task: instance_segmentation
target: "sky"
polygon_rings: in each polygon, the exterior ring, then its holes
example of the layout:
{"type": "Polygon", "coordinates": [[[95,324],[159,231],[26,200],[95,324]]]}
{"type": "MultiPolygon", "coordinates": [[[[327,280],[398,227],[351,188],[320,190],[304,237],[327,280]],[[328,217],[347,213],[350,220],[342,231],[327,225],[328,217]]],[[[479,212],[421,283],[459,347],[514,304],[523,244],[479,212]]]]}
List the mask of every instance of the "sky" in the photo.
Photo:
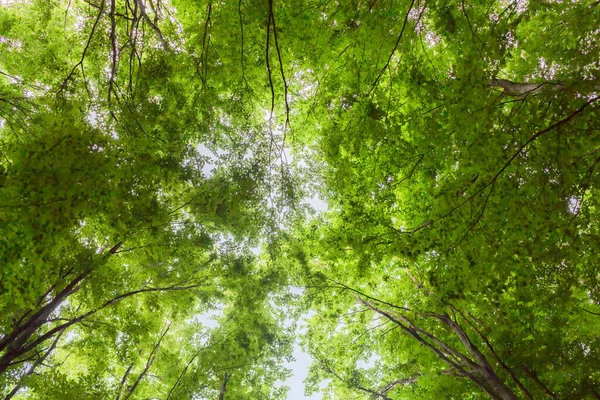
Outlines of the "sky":
{"type": "MultiPolygon", "coordinates": [[[[296,360],[285,366],[292,370],[293,375],[284,382],[285,385],[289,386],[288,397],[289,400],[305,399],[319,399],[322,397],[318,393],[311,396],[304,395],[304,385],[303,381],[307,376],[309,367],[312,362],[310,355],[303,351],[297,339],[294,348],[293,357],[296,360]]],[[[305,202],[318,212],[322,212],[327,211],[328,207],[326,203],[318,197],[314,196],[313,197],[304,199],[305,202]]],[[[302,322],[309,315],[304,315],[301,319],[299,326],[299,331],[303,333],[304,329],[302,322]]]]}
{"type": "MultiPolygon", "coordinates": [[[[321,394],[317,393],[307,397],[304,393],[304,385],[303,381],[307,378],[309,366],[311,365],[312,359],[309,354],[303,351],[299,342],[298,338],[296,338],[293,351],[293,355],[294,361],[289,362],[284,364],[285,367],[291,370],[292,374],[289,378],[282,382],[281,385],[285,385],[289,387],[287,399],[292,400],[302,400],[307,399],[316,400],[321,398],[321,394]]],[[[221,313],[217,310],[212,310],[204,314],[195,316],[195,320],[210,328],[216,328],[218,324],[217,320],[221,313]]],[[[297,326],[299,334],[305,332],[305,321],[310,315],[306,314],[301,316],[297,326]]],[[[291,288],[292,292],[300,294],[302,290],[298,288],[291,288]]]]}
{"type": "MultiPolygon", "coordinates": [[[[304,381],[308,375],[308,370],[312,362],[311,356],[303,350],[297,338],[294,345],[293,354],[294,361],[285,364],[285,367],[291,370],[292,375],[280,384],[290,387],[289,388],[287,399],[292,400],[303,400],[307,399],[316,400],[321,398],[321,394],[317,393],[310,396],[304,394],[304,381]]],[[[328,208],[328,204],[318,197],[314,196],[312,197],[303,199],[303,202],[312,207],[317,212],[326,212],[328,208]]],[[[198,320],[208,327],[217,327],[216,320],[220,314],[211,312],[204,315],[199,315],[198,320]]],[[[208,161],[203,170],[206,176],[211,176],[216,165],[208,161]]],[[[306,330],[304,320],[310,316],[306,314],[301,316],[298,325],[298,333],[302,333],[306,330]]],[[[200,145],[199,149],[202,154],[209,157],[214,156],[205,146],[200,145]]],[[[292,288],[291,292],[301,295],[302,289],[298,288],[292,288]]]]}
{"type": "Polygon", "coordinates": [[[289,368],[292,372],[292,376],[282,383],[289,387],[288,396],[287,396],[289,400],[311,399],[320,399],[321,395],[317,393],[307,397],[304,393],[304,384],[303,382],[307,377],[309,367],[312,362],[311,356],[302,350],[300,344],[296,341],[293,354],[295,361],[287,363],[286,368],[289,368]]]}

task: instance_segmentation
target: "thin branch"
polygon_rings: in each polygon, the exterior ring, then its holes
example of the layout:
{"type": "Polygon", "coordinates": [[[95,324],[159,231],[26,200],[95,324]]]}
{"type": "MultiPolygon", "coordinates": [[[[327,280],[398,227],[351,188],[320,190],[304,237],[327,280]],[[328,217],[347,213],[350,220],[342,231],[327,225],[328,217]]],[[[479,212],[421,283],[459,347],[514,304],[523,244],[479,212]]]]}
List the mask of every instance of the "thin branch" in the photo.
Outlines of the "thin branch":
{"type": "Polygon", "coordinates": [[[105,0],[102,0],[99,10],[98,14],[94,22],[89,36],[83,51],[80,61],[73,67],[71,71],[65,79],[62,84],[59,90],[59,94],[63,92],[66,88],[68,82],[72,77],[75,71],[79,66],[83,64],[86,54],[89,48],[96,29],[100,19],[103,13],[105,4],[105,0]]]}
{"type": "MultiPolygon", "coordinates": [[[[418,378],[418,376],[407,378],[406,378],[398,380],[395,380],[383,386],[377,390],[378,394],[387,395],[387,393],[395,387],[399,385],[405,385],[417,382],[418,378]]],[[[378,396],[374,394],[371,398],[371,400],[375,400],[378,396]]]]}
{"type": "Polygon", "coordinates": [[[149,17],[146,11],[146,6],[145,8],[144,0],[134,0],[138,5],[140,10],[140,14],[142,17],[154,31],[157,35],[162,46],[164,50],[168,51],[169,47],[160,29],[149,17]]]}
{"type": "Polygon", "coordinates": [[[115,9],[116,5],[116,0],[109,0],[111,1],[109,14],[111,22],[111,27],[109,36],[111,44],[111,68],[109,80],[108,95],[108,104],[110,105],[111,100],[111,96],[113,89],[113,85],[116,73],[117,65],[117,56],[118,58],[117,50],[116,27],[115,9]]]}
{"type": "MultiPolygon", "coordinates": [[[[221,343],[228,337],[234,333],[238,331],[235,330],[225,335],[225,339],[221,341],[215,343],[203,348],[200,348],[190,359],[182,371],[179,375],[175,383],[171,388],[165,400],[169,400],[174,390],[179,386],[181,381],[183,377],[186,373],[192,363],[198,356],[201,352],[217,344],[221,343]]],[[[223,325],[218,327],[218,333],[222,329],[223,325]]]]}
{"type": "Polygon", "coordinates": [[[38,90],[43,90],[45,89],[41,86],[37,85],[28,83],[23,80],[23,79],[16,76],[14,76],[3,71],[0,71],[0,75],[3,75],[19,83],[20,84],[25,85],[38,90]]]}
{"type": "MultiPolygon", "coordinates": [[[[374,326],[366,329],[360,334],[352,340],[353,345],[355,343],[365,335],[369,333],[374,330],[386,325],[386,324],[390,322],[387,318],[383,323],[374,326]]],[[[360,353],[362,354],[362,350],[360,353]]]]}
{"type": "Polygon", "coordinates": [[[69,11],[71,6],[72,0],[69,0],[65,11],[64,25],[65,29],[67,24],[67,19],[69,11]]]}
{"type": "Polygon", "coordinates": [[[394,185],[391,186],[396,186],[401,184],[412,177],[415,171],[418,166],[423,160],[425,156],[425,153],[422,153],[419,158],[413,166],[408,174],[399,181],[392,184],[394,185]]]}
{"type": "Polygon", "coordinates": [[[324,359],[314,354],[313,353],[313,358],[317,359],[322,369],[326,372],[332,375],[340,381],[344,383],[349,387],[357,389],[366,393],[370,394],[375,398],[379,398],[385,400],[393,400],[386,395],[359,385],[347,379],[345,379],[333,370],[324,359]]]}
{"type": "Polygon", "coordinates": [[[117,390],[117,394],[115,398],[115,400],[119,400],[120,398],[122,389],[127,379],[127,378],[135,363],[133,362],[132,362],[127,369],[122,378],[120,382],[120,384],[117,390]]]}
{"type": "MultiPolygon", "coordinates": [[[[496,173],[491,180],[465,199],[459,204],[443,215],[433,220],[428,221],[426,224],[431,225],[449,216],[486,189],[491,186],[493,187],[500,176],[510,165],[529,145],[540,137],[561,126],[567,123],[576,117],[582,114],[585,109],[592,104],[600,99],[600,95],[590,99],[577,109],[566,117],[539,131],[538,131],[533,135],[522,145],[519,148],[496,173]]],[[[407,230],[406,232],[415,232],[423,228],[423,224],[421,226],[407,230]]],[[[488,197],[492,194],[491,193],[488,193],[488,197]]]]}
{"type": "Polygon", "coordinates": [[[57,336],[52,344],[44,354],[33,363],[30,367],[20,378],[18,382],[11,392],[6,396],[4,400],[10,400],[22,387],[24,382],[24,378],[28,377],[34,373],[36,368],[43,363],[56,347],[64,331],[61,331],[57,336]]]}
{"type": "Polygon", "coordinates": [[[584,308],[580,308],[584,311],[588,313],[593,315],[600,316],[600,313],[593,312],[584,308]]]}
{"type": "Polygon", "coordinates": [[[480,49],[477,46],[475,40],[476,38],[483,46],[483,44],[481,40],[477,35],[471,23],[470,19],[466,10],[464,0],[462,0],[461,3],[461,8],[467,22],[470,32],[471,32],[473,44],[482,59],[484,58],[482,54],[480,49]]]}
{"type": "Polygon", "coordinates": [[[166,398],[166,400],[168,400],[171,396],[173,392],[179,385],[183,377],[191,364],[200,353],[203,349],[201,349],[195,353],[190,359],[178,377],[178,378],[175,383],[171,388],[166,398]]]}
{"type": "Polygon", "coordinates": [[[584,202],[586,194],[589,188],[591,179],[596,168],[600,162],[600,158],[597,158],[594,162],[588,169],[586,173],[587,178],[584,184],[583,184],[580,197],[577,199],[573,208],[573,215],[566,226],[565,231],[562,238],[562,242],[564,242],[568,230],[571,224],[577,217],[580,213],[580,210],[584,202]]]}
{"type": "Polygon", "coordinates": [[[195,285],[181,286],[173,285],[168,287],[152,288],[144,288],[119,295],[107,301],[98,308],[91,310],[84,314],[70,320],[70,321],[53,328],[33,341],[25,345],[22,342],[18,347],[14,347],[3,355],[0,359],[0,374],[3,373],[13,360],[34,349],[39,345],[56,334],[83,320],[88,317],[95,314],[108,307],[124,299],[141,293],[171,291],[181,291],[200,287],[203,284],[193,284],[195,285]]]}
{"type": "MultiPolygon", "coordinates": [[[[394,308],[404,311],[412,311],[409,309],[404,307],[398,306],[393,304],[379,299],[366,294],[356,289],[350,287],[346,285],[331,279],[327,279],[339,286],[339,288],[344,288],[342,289],[348,290],[357,294],[363,297],[377,302],[388,306],[394,308]]],[[[366,306],[370,309],[371,307],[366,306]]]]}
{"type": "Polygon", "coordinates": [[[523,369],[527,375],[537,383],[542,389],[545,393],[553,399],[558,399],[558,396],[551,391],[539,378],[536,373],[535,370],[529,369],[527,366],[523,365],[523,369]]]}
{"type": "Polygon", "coordinates": [[[207,7],[207,16],[204,28],[204,33],[202,45],[202,52],[200,57],[202,64],[202,72],[201,77],[203,85],[206,89],[207,86],[206,79],[208,57],[208,53],[210,41],[208,37],[208,31],[211,21],[212,5],[212,1],[210,1],[207,7]]]}
{"type": "Polygon", "coordinates": [[[405,15],[403,25],[394,47],[391,52],[386,63],[377,76],[372,86],[367,95],[370,95],[377,85],[382,76],[385,71],[389,66],[392,58],[399,45],[406,27],[410,13],[411,12],[415,2],[415,0],[411,0],[411,3],[408,10],[405,15]]]}
{"type": "Polygon", "coordinates": [[[166,329],[161,336],[151,352],[146,363],[144,370],[140,374],[135,382],[129,390],[127,395],[124,400],[127,400],[133,393],[141,381],[150,369],[156,358],[155,354],[158,350],[163,339],[169,330],[171,326],[170,322],[166,329]]]}
{"type": "Polygon", "coordinates": [[[241,42],[241,47],[240,51],[242,75],[242,76],[247,88],[249,86],[245,74],[244,53],[244,33],[242,15],[242,0],[239,0],[238,5],[238,12],[240,24],[241,42]]]}
{"type": "Polygon", "coordinates": [[[284,86],[284,98],[286,109],[286,119],[284,129],[284,136],[283,140],[285,143],[285,129],[289,126],[290,122],[289,116],[290,112],[290,109],[288,97],[288,85],[285,76],[281,54],[279,45],[273,7],[273,0],[269,0],[269,13],[272,21],[274,41],[278,59],[280,67],[280,71],[282,79],[284,86]]]}
{"type": "Polygon", "coordinates": [[[270,0],[269,1],[269,13],[267,21],[266,34],[266,44],[265,49],[266,53],[265,57],[266,61],[266,66],[268,73],[269,83],[271,95],[271,109],[269,119],[270,120],[273,116],[275,104],[275,93],[272,76],[272,72],[270,64],[269,50],[270,44],[270,36],[272,17],[272,4],[270,0]]]}
{"type": "Polygon", "coordinates": [[[231,377],[231,374],[229,374],[226,372],[225,371],[224,378],[224,379],[219,392],[218,400],[224,400],[225,390],[226,392],[226,386],[228,382],[231,377]]]}

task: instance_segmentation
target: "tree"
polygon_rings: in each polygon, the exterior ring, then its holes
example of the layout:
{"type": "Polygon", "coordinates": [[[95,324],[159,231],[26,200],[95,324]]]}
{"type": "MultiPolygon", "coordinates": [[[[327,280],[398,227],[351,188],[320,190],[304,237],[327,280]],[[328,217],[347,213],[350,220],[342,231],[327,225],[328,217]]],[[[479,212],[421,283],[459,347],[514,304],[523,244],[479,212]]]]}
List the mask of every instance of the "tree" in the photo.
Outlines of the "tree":
{"type": "Polygon", "coordinates": [[[315,314],[303,342],[315,360],[308,388],[332,379],[325,396],[381,398],[599,398],[597,338],[600,298],[598,264],[598,62],[597,2],[365,1],[248,1],[75,0],[68,2],[8,2],[0,11],[0,274],[0,379],[3,396],[10,398],[146,398],[151,397],[276,398],[285,396],[283,361],[289,358],[293,333],[285,326],[292,315],[315,314]],[[318,194],[327,200],[330,212],[312,215],[303,198],[318,194]],[[305,287],[299,307],[289,291],[288,285],[305,287]],[[205,319],[217,312],[215,327],[205,319]]]}
{"type": "Polygon", "coordinates": [[[149,395],[188,397],[220,393],[225,370],[228,395],[279,398],[286,392],[272,383],[287,376],[280,363],[289,355],[289,333],[277,325],[285,317],[267,301],[281,292],[285,278],[249,251],[259,245],[264,232],[277,230],[275,216],[262,206],[270,200],[272,209],[288,203],[281,195],[279,173],[263,160],[274,158],[273,138],[257,139],[264,121],[245,117],[251,103],[249,95],[236,102],[227,99],[237,95],[221,88],[208,88],[209,79],[195,77],[195,58],[177,51],[179,29],[164,4],[139,1],[104,1],[93,2],[77,1],[62,5],[42,1],[3,7],[0,15],[3,52],[1,102],[2,127],[1,238],[0,386],[4,397],[59,398],[143,398],[149,395]],[[198,319],[212,310],[219,310],[221,324],[211,329],[198,319]]]}
{"type": "Polygon", "coordinates": [[[598,306],[596,206],[597,164],[597,46],[591,43],[596,6],[581,2],[492,5],[475,2],[433,3],[404,2],[400,4],[377,2],[350,10],[333,4],[323,10],[324,20],[338,27],[339,34],[330,36],[332,50],[327,78],[320,82],[322,92],[345,93],[339,100],[333,96],[315,104],[329,109],[329,118],[316,117],[322,163],[327,166],[324,185],[331,212],[321,221],[299,231],[297,240],[308,242],[301,264],[315,276],[305,281],[318,312],[306,345],[315,354],[333,355],[316,363],[312,383],[332,376],[331,393],[342,397],[348,393],[395,398],[479,398],[483,392],[492,398],[578,398],[598,396],[597,377],[586,372],[597,368],[594,332],[599,321],[592,317],[598,306]],[[382,393],[379,389],[395,381],[407,382],[382,393]],[[421,289],[416,291],[407,275],[419,278],[421,289]],[[426,291],[436,294],[434,303],[426,291]]]}

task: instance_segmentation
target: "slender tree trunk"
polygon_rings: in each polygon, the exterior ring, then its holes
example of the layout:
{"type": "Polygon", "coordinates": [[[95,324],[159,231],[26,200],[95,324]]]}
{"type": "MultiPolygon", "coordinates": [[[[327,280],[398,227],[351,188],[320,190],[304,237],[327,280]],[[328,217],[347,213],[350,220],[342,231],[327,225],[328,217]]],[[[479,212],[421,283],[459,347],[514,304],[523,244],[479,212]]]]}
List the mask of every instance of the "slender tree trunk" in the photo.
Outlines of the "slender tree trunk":
{"type": "Polygon", "coordinates": [[[72,294],[76,292],[79,288],[78,284],[91,272],[89,270],[78,275],[60,292],[48,303],[42,307],[28,319],[15,327],[12,332],[5,336],[0,342],[0,351],[19,345],[26,341],[36,329],[44,323],[52,312],[67,298],[72,294]]]}
{"type": "MultiPolygon", "coordinates": [[[[70,296],[78,291],[81,287],[81,282],[89,276],[93,270],[91,266],[87,266],[87,268],[73,279],[49,302],[32,315],[24,322],[20,322],[12,331],[0,340],[0,352],[4,353],[0,358],[0,375],[4,373],[16,359],[22,356],[53,336],[58,333],[62,333],[66,328],[79,321],[96,312],[97,310],[85,314],[59,326],[54,328],[32,341],[29,341],[39,328],[47,322],[50,315],[70,296]]],[[[103,258],[109,257],[115,254],[123,242],[121,241],[112,247],[103,258]]],[[[53,288],[45,293],[45,295],[51,292],[53,288]]],[[[56,287],[57,283],[52,286],[56,287]]]]}
{"type": "Polygon", "coordinates": [[[149,356],[145,367],[141,374],[138,377],[133,385],[131,386],[125,399],[126,400],[131,396],[139,384],[147,374],[153,364],[155,360],[162,341],[165,336],[170,328],[171,324],[169,324],[159,339],[157,343],[151,352],[149,356]]]}
{"type": "Polygon", "coordinates": [[[4,373],[14,359],[23,354],[19,351],[22,347],[40,327],[45,323],[52,312],[71,295],[79,290],[81,281],[92,272],[88,269],[77,276],[60,292],[48,303],[42,307],[28,319],[14,328],[12,332],[5,336],[0,343],[0,351],[4,351],[4,355],[0,359],[0,374],[4,373]]]}
{"type": "Polygon", "coordinates": [[[483,353],[479,350],[460,326],[456,322],[451,320],[448,316],[437,316],[436,318],[448,326],[455,334],[469,352],[475,359],[480,366],[480,374],[491,385],[495,392],[499,394],[503,400],[518,400],[518,398],[504,383],[498,376],[483,353]]]}
{"type": "Polygon", "coordinates": [[[105,308],[122,300],[140,293],[170,291],[178,291],[191,289],[199,287],[201,283],[187,286],[175,286],[156,288],[149,288],[141,289],[125,293],[115,297],[107,301],[98,308],[91,310],[60,325],[56,326],[28,343],[24,342],[18,346],[11,346],[0,358],[0,375],[6,371],[18,358],[23,356],[54,336],[58,333],[83,320],[105,308]]]}
{"type": "Polygon", "coordinates": [[[429,332],[415,325],[408,317],[401,313],[393,314],[379,308],[357,296],[360,302],[375,312],[385,317],[398,326],[436,354],[440,359],[455,369],[460,375],[469,379],[494,400],[519,400],[512,390],[499,378],[484,355],[475,345],[457,323],[445,315],[429,313],[422,313],[423,316],[434,318],[448,327],[455,335],[467,350],[467,354],[462,353],[429,332]]]}
{"type": "Polygon", "coordinates": [[[231,376],[230,374],[226,373],[225,372],[223,383],[222,383],[219,395],[218,400],[224,400],[225,390],[226,392],[226,386],[231,376]]]}
{"type": "Polygon", "coordinates": [[[49,355],[56,347],[64,331],[59,333],[49,349],[40,357],[36,360],[20,379],[19,381],[9,394],[6,396],[4,400],[8,400],[12,399],[15,394],[20,390],[23,384],[23,379],[33,374],[38,366],[44,362],[49,355]]]}

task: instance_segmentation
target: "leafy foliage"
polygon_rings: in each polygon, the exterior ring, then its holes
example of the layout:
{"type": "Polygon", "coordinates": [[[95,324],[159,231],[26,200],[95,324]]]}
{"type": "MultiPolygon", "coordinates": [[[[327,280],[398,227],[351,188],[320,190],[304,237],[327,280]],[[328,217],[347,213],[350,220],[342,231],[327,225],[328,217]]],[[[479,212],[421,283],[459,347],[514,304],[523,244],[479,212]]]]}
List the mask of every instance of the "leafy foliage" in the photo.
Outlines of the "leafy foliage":
{"type": "Polygon", "coordinates": [[[599,398],[598,315],[600,311],[598,205],[598,119],[599,63],[598,2],[572,1],[289,1],[75,0],[67,2],[7,1],[0,10],[0,339],[0,387],[5,398],[285,398],[286,361],[291,358],[295,316],[312,315],[301,341],[314,360],[307,383],[309,393],[325,385],[324,398],[435,399],[599,398]],[[328,212],[315,215],[305,199],[316,196],[327,200],[328,212]],[[304,288],[299,302],[290,292],[290,285],[304,288]]]}

